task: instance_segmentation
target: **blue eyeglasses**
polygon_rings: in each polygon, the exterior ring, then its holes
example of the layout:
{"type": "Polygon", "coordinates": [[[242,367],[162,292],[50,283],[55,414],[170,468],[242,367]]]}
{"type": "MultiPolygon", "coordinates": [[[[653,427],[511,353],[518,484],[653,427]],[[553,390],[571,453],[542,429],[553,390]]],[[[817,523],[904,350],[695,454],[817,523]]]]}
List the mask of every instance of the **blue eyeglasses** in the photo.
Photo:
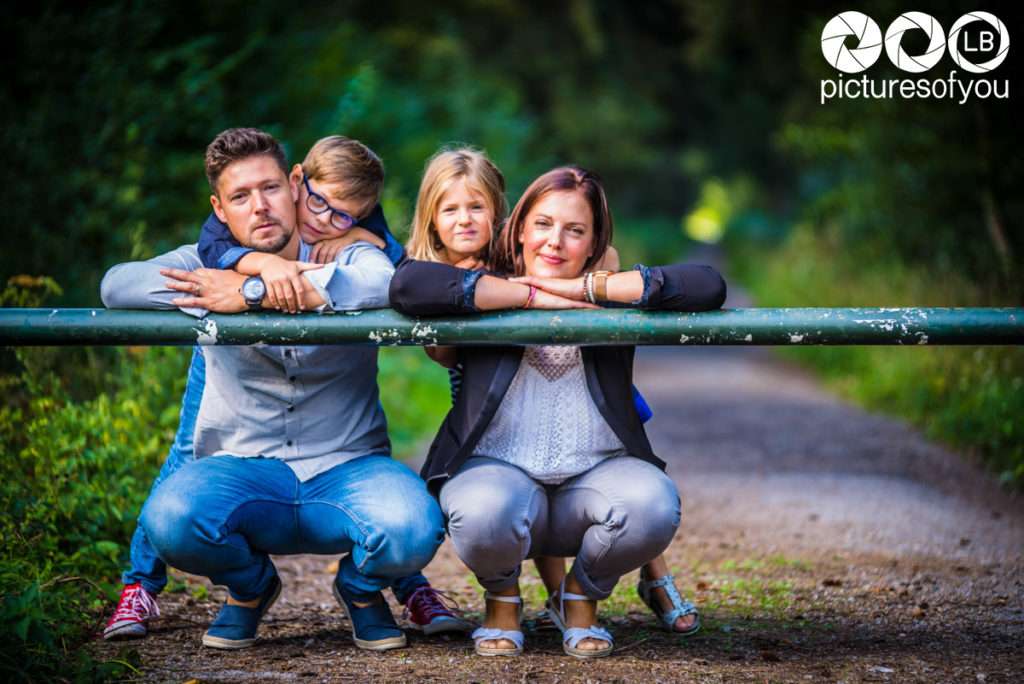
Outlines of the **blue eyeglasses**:
{"type": "Polygon", "coordinates": [[[340,230],[347,230],[357,223],[357,219],[346,212],[331,207],[326,198],[319,194],[313,191],[309,183],[308,177],[304,174],[303,181],[304,185],[307,192],[306,203],[307,208],[315,214],[320,214],[326,211],[331,211],[330,222],[332,226],[340,230]]]}

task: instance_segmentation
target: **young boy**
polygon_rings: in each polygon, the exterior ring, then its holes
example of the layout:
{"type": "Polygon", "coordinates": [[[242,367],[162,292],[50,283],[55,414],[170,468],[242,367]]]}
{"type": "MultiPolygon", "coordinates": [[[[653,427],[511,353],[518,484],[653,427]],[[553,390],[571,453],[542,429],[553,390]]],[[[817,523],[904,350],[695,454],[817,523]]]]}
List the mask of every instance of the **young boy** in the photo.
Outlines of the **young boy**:
{"type": "MultiPolygon", "coordinates": [[[[297,206],[298,230],[303,241],[313,245],[313,259],[319,263],[331,262],[346,246],[360,239],[378,246],[397,264],[405,252],[390,232],[379,203],[383,182],[383,167],[378,157],[362,143],[340,136],[330,136],[317,141],[301,165],[296,164],[291,173],[302,182],[297,206]]],[[[241,273],[260,277],[271,305],[284,311],[298,312],[301,290],[308,286],[296,265],[272,254],[247,249],[235,241],[226,225],[213,212],[202,227],[198,249],[204,265],[209,268],[234,268],[241,273]]],[[[104,631],[104,639],[143,637],[147,634],[146,621],[160,615],[155,598],[167,583],[166,568],[139,526],[132,537],[130,553],[131,566],[121,578],[125,586],[117,606],[104,631]]],[[[392,587],[397,599],[404,604],[411,626],[428,634],[472,629],[472,625],[451,611],[421,573],[398,579],[392,587]]],[[[150,491],[194,456],[192,438],[205,380],[204,356],[198,346],[194,353],[183,400],[178,432],[167,458],[150,491]]],[[[274,217],[269,214],[262,220],[273,221],[274,217]]]]}

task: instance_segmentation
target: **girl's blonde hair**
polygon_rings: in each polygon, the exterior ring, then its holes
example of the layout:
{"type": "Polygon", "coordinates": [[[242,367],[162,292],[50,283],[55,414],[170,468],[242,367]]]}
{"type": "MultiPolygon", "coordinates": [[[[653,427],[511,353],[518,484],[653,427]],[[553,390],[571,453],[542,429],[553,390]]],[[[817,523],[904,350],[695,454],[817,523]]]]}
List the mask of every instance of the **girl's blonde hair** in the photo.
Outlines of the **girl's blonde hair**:
{"type": "Polygon", "coordinates": [[[481,151],[471,147],[442,148],[428,160],[420,186],[409,239],[406,247],[408,255],[413,259],[436,262],[444,261],[444,247],[434,223],[434,218],[443,196],[455,181],[465,178],[471,189],[482,194],[493,215],[491,230],[491,239],[480,258],[485,262],[489,259],[491,246],[508,213],[504,177],[494,163],[481,151]]]}

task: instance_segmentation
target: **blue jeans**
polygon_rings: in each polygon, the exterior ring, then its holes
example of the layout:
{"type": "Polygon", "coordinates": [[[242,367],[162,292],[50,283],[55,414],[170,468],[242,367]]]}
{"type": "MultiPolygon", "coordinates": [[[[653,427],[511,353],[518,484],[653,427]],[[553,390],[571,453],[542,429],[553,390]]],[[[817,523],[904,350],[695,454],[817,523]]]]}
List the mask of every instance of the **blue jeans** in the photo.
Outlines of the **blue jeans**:
{"type": "MultiPolygon", "coordinates": [[[[161,483],[184,464],[194,459],[193,439],[197,417],[205,383],[205,360],[201,347],[194,348],[181,408],[177,433],[165,461],[151,487],[150,497],[161,483]]],[[[163,590],[167,582],[166,565],[159,557],[147,538],[141,525],[137,525],[130,544],[130,568],[122,574],[123,584],[141,583],[144,589],[154,595],[163,590]]]]}
{"type": "Polygon", "coordinates": [[[398,578],[419,571],[430,561],[445,536],[440,508],[421,479],[407,467],[386,456],[365,456],[341,464],[302,483],[284,461],[275,459],[213,456],[190,461],[167,478],[150,497],[142,511],[141,524],[160,557],[173,566],[226,586],[235,600],[250,601],[264,594],[276,571],[268,554],[349,554],[339,563],[338,587],[355,600],[366,600],[398,578]]]}
{"type": "MultiPolygon", "coordinates": [[[[151,486],[150,497],[159,485],[185,463],[194,460],[193,440],[196,422],[205,384],[205,359],[201,347],[194,348],[181,407],[178,430],[163,466],[151,486]]],[[[130,551],[130,567],[122,575],[123,584],[140,583],[150,593],[155,595],[161,592],[167,583],[167,567],[149,541],[142,526],[137,524],[131,540],[130,551]]],[[[393,581],[392,588],[398,601],[404,604],[408,597],[419,587],[430,583],[419,571],[393,581]]]]}

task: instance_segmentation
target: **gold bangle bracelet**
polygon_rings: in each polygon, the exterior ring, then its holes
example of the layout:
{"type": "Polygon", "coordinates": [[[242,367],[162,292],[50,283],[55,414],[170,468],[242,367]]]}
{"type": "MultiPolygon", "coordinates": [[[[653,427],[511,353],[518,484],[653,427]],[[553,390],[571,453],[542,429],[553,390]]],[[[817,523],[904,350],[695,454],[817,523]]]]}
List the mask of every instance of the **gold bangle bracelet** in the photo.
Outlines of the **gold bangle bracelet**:
{"type": "Polygon", "coordinates": [[[597,302],[604,302],[608,300],[607,293],[607,283],[608,277],[612,274],[608,271],[598,271],[593,273],[594,279],[594,297],[597,302]]]}

